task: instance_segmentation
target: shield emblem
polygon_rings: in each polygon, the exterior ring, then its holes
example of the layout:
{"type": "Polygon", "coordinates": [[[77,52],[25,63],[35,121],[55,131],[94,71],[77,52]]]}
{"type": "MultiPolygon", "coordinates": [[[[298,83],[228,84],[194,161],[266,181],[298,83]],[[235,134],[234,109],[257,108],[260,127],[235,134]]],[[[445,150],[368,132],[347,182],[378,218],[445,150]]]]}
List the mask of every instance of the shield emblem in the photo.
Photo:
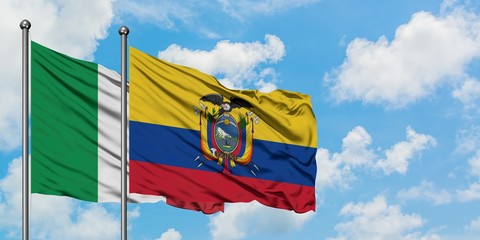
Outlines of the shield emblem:
{"type": "Polygon", "coordinates": [[[231,115],[227,114],[222,114],[216,121],[214,127],[214,138],[215,142],[222,152],[226,153],[232,153],[237,147],[239,143],[239,129],[235,120],[231,115]]]}

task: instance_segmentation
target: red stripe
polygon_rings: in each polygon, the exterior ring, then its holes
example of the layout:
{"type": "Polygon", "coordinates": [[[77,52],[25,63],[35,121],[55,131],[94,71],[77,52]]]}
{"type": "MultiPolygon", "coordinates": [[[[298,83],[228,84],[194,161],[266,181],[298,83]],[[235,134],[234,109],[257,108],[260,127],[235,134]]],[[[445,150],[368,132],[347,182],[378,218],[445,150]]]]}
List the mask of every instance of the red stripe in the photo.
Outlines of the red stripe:
{"type": "Polygon", "coordinates": [[[224,203],[222,202],[213,203],[209,202],[201,202],[187,201],[176,199],[171,198],[167,198],[167,204],[180,208],[192,210],[201,211],[206,214],[212,214],[221,211],[223,212],[224,208],[224,203]]]}
{"type": "Polygon", "coordinates": [[[144,194],[164,196],[170,200],[169,204],[178,207],[202,211],[206,213],[211,213],[223,210],[223,202],[249,202],[255,200],[267,206],[289,210],[293,210],[298,213],[303,213],[311,210],[315,211],[315,191],[314,187],[294,184],[277,182],[266,180],[209,172],[205,171],[164,165],[132,160],[129,161],[130,174],[130,192],[144,194]]]}

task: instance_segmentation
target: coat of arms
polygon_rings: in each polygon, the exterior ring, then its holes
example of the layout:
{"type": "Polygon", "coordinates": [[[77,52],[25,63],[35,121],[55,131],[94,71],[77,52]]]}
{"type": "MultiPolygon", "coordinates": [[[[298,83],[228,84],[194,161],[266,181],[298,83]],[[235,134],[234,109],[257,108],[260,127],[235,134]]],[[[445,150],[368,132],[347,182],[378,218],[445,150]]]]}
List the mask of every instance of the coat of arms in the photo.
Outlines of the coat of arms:
{"type": "MultiPolygon", "coordinates": [[[[215,93],[205,95],[199,99],[198,106],[194,106],[194,113],[199,117],[200,137],[200,147],[204,159],[200,161],[198,167],[201,167],[205,161],[215,161],[218,165],[223,166],[223,173],[228,174],[232,174],[232,169],[237,167],[237,165],[247,167],[254,176],[261,170],[253,163],[252,164],[254,124],[258,124],[260,119],[253,111],[254,107],[247,101],[241,98],[232,96],[228,100],[220,94],[215,93]]],[[[201,159],[199,155],[195,160],[201,159]]]]}

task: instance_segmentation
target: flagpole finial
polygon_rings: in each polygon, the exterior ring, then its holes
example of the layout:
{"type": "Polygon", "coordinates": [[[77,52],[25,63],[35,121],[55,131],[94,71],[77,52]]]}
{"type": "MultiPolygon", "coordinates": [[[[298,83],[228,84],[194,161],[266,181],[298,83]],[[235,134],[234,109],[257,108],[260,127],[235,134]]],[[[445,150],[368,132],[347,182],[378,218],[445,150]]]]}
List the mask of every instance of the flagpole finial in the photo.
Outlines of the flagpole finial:
{"type": "Polygon", "coordinates": [[[120,27],[119,31],[118,31],[120,35],[128,35],[129,33],[129,29],[127,28],[129,27],[124,26],[120,27]]]}
{"type": "Polygon", "coordinates": [[[20,24],[20,28],[23,30],[24,29],[30,29],[31,25],[31,24],[28,20],[24,19],[25,20],[22,20],[20,24]]]}

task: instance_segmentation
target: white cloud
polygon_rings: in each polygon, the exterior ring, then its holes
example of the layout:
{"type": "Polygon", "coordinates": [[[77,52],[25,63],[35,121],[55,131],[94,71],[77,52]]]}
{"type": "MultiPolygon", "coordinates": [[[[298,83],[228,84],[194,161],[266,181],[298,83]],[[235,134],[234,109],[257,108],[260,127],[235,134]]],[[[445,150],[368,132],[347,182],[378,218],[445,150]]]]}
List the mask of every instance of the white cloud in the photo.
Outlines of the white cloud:
{"type": "Polygon", "coordinates": [[[371,137],[363,127],[357,126],[347,134],[347,135],[342,141],[342,151],[338,156],[348,165],[353,167],[365,165],[370,165],[374,161],[375,157],[375,153],[368,147],[371,145],[372,141],[371,137]]]}
{"type": "Polygon", "coordinates": [[[348,188],[349,183],[355,179],[355,178],[348,165],[345,165],[341,158],[335,157],[331,157],[329,151],[326,149],[321,148],[317,150],[316,156],[317,166],[316,189],[320,191],[328,187],[337,186],[344,188],[348,188]]]}
{"type": "Polygon", "coordinates": [[[435,205],[438,205],[450,203],[452,199],[451,195],[445,190],[436,190],[434,184],[428,181],[424,181],[418,186],[412,187],[408,189],[403,189],[397,193],[397,198],[402,201],[417,200],[422,200],[426,201],[431,202],[435,205]]]}
{"type": "Polygon", "coordinates": [[[263,69],[258,66],[261,64],[269,64],[279,62],[285,54],[285,47],[281,39],[273,35],[266,35],[264,44],[259,42],[235,43],[228,41],[219,41],[212,51],[194,50],[180,47],[179,45],[173,44],[163,51],[159,52],[158,57],[175,63],[196,68],[209,74],[223,77],[218,80],[226,87],[241,89],[250,84],[254,84],[269,91],[275,89],[276,76],[275,71],[271,68],[267,68],[263,69]]]}
{"type": "Polygon", "coordinates": [[[232,17],[241,21],[243,21],[248,17],[258,15],[268,15],[273,14],[277,12],[299,7],[307,5],[318,1],[320,0],[260,0],[262,1],[254,0],[241,1],[229,0],[218,0],[222,7],[224,11],[232,17]]]}
{"type": "Polygon", "coordinates": [[[276,84],[273,82],[266,82],[262,79],[261,79],[256,83],[255,84],[256,88],[261,92],[265,92],[266,93],[276,90],[277,88],[276,84]]]}
{"type": "Polygon", "coordinates": [[[479,81],[475,79],[469,78],[462,84],[460,88],[457,89],[452,92],[452,96],[462,102],[467,110],[473,110],[477,109],[478,103],[480,100],[480,81],[479,81]]]}
{"type": "Polygon", "coordinates": [[[340,210],[340,215],[353,218],[349,221],[343,222],[336,225],[335,229],[338,233],[337,238],[329,238],[332,239],[367,239],[371,240],[380,239],[413,239],[413,235],[417,237],[414,239],[421,239],[421,234],[412,231],[424,225],[425,221],[422,217],[417,214],[403,214],[399,205],[389,205],[383,196],[377,196],[372,201],[365,203],[348,203],[340,210]]]}
{"type": "Polygon", "coordinates": [[[439,240],[444,239],[444,238],[435,233],[429,233],[423,234],[419,232],[417,232],[415,233],[408,234],[402,239],[405,240],[439,240]]]}
{"type": "Polygon", "coordinates": [[[222,25],[218,20],[218,16],[227,17],[223,20],[233,24],[238,23],[244,23],[248,19],[255,16],[270,15],[311,4],[320,0],[263,0],[233,1],[227,0],[209,1],[187,0],[182,1],[162,0],[118,0],[115,11],[124,17],[133,17],[141,22],[156,24],[167,29],[176,29],[180,25],[188,26],[210,38],[219,38],[218,34],[207,29],[213,26],[208,26],[212,15],[217,16],[214,20],[216,25],[222,25]],[[204,12],[209,14],[202,14],[204,12]]]}
{"type": "Polygon", "coordinates": [[[0,216],[2,216],[0,219],[0,227],[4,228],[7,227],[21,227],[21,211],[22,207],[21,176],[21,158],[17,158],[12,161],[8,169],[7,176],[0,180],[0,216]]]}
{"type": "Polygon", "coordinates": [[[363,168],[373,170],[381,170],[387,175],[396,172],[403,174],[407,172],[410,161],[416,156],[429,147],[435,145],[435,140],[432,136],[423,134],[418,134],[409,126],[406,130],[407,141],[402,141],[394,145],[383,153],[384,157],[381,157],[382,154],[372,148],[372,138],[363,127],[357,126],[349,132],[342,142],[342,152],[332,154],[326,149],[321,148],[317,150],[317,181],[316,185],[317,189],[321,190],[327,187],[336,186],[347,188],[350,182],[356,179],[353,170],[359,168],[363,168]]]}
{"type": "Polygon", "coordinates": [[[398,27],[393,40],[389,41],[384,35],[374,42],[361,38],[356,38],[348,45],[346,58],[341,66],[325,76],[325,80],[331,84],[331,95],[336,101],[360,100],[366,103],[381,104],[390,108],[403,107],[427,96],[433,94],[438,86],[449,81],[453,82],[464,79],[466,68],[473,59],[480,57],[480,17],[473,13],[467,12],[461,9],[454,9],[439,16],[435,16],[427,12],[419,12],[414,14],[409,22],[398,27]]]}
{"type": "Polygon", "coordinates": [[[128,218],[134,220],[132,219],[136,219],[140,217],[140,208],[141,207],[137,206],[136,207],[130,210],[128,210],[127,215],[128,218]]]}
{"type": "MultiPolygon", "coordinates": [[[[22,110],[21,90],[20,86],[14,86],[14,83],[5,83],[7,79],[0,79],[0,84],[4,84],[5,88],[0,88],[0,100],[3,104],[0,104],[0,132],[3,134],[0,134],[0,151],[8,151],[20,146],[21,142],[21,108],[22,110]]],[[[11,81],[16,80],[21,81],[20,76],[18,79],[10,78],[11,81]]],[[[8,76],[9,70],[6,70],[8,76]]],[[[10,76],[14,76],[11,73],[10,76]]]]}
{"type": "Polygon", "coordinates": [[[480,217],[476,219],[471,221],[467,226],[465,226],[466,233],[467,232],[471,232],[469,233],[475,232],[480,234],[480,217]]]}
{"type": "Polygon", "coordinates": [[[229,240],[244,239],[251,235],[255,235],[267,233],[270,234],[279,235],[300,229],[304,223],[313,218],[315,213],[311,211],[303,214],[298,214],[292,211],[288,211],[284,210],[267,207],[254,201],[250,203],[238,203],[226,205],[224,213],[220,213],[210,217],[210,232],[213,239],[229,240]]]}
{"type": "Polygon", "coordinates": [[[81,1],[69,0],[65,1],[47,0],[1,0],[0,5],[0,29],[2,29],[2,43],[0,47],[0,56],[9,56],[1,58],[0,63],[2,67],[2,78],[0,78],[0,128],[0,151],[9,151],[19,146],[21,141],[21,54],[21,31],[19,27],[20,20],[28,19],[32,22],[31,39],[54,49],[78,58],[92,59],[99,40],[106,37],[108,28],[113,18],[112,5],[113,0],[95,0],[81,1]]]}
{"type": "Polygon", "coordinates": [[[471,183],[469,187],[466,189],[461,190],[457,190],[457,196],[458,200],[462,202],[466,202],[480,200],[480,150],[477,150],[473,156],[468,160],[468,171],[474,176],[478,178],[477,182],[475,182],[471,183]]]}
{"type": "Polygon", "coordinates": [[[436,141],[432,136],[421,134],[416,133],[411,127],[407,127],[407,141],[403,141],[394,145],[393,147],[387,150],[385,154],[387,158],[379,160],[376,164],[376,167],[382,169],[384,173],[388,175],[395,171],[402,174],[405,174],[408,168],[409,162],[414,156],[418,154],[422,151],[431,146],[436,146],[436,141]]]}
{"type": "Polygon", "coordinates": [[[158,240],[181,240],[182,238],[182,237],[181,233],[177,231],[173,228],[170,228],[165,232],[161,234],[160,238],[155,239],[158,240]]]}
{"type": "MultiPolygon", "coordinates": [[[[100,239],[119,239],[119,226],[120,224],[117,218],[111,214],[104,208],[98,205],[90,204],[85,207],[76,206],[75,208],[71,208],[66,212],[60,212],[56,210],[49,212],[50,218],[43,216],[39,220],[39,222],[33,222],[31,226],[35,226],[32,231],[34,235],[40,236],[45,239],[83,239],[87,240],[100,239]],[[50,220],[59,216],[59,215],[65,218],[70,217],[66,222],[59,222],[55,224],[47,223],[50,220]],[[71,218],[72,213],[76,215],[75,218],[71,218]],[[39,227],[35,227],[36,224],[39,227]]],[[[43,197],[47,199],[44,204],[53,204],[58,201],[51,201],[52,197],[43,197]]],[[[32,214],[35,213],[35,203],[32,206],[32,214]]],[[[57,202],[66,201],[64,200],[60,200],[57,202]]],[[[37,197],[32,200],[36,201],[37,197]]]]}
{"type": "MultiPolygon", "coordinates": [[[[119,237],[119,220],[107,211],[107,209],[98,204],[86,204],[82,206],[76,201],[72,199],[64,197],[57,197],[33,194],[31,198],[31,237],[35,239],[115,239],[119,237]]],[[[6,177],[0,180],[0,222],[0,228],[5,229],[11,236],[19,236],[21,228],[22,201],[21,184],[21,158],[12,160],[6,177]]]]}
{"type": "Polygon", "coordinates": [[[156,24],[164,28],[169,29],[175,28],[178,22],[183,23],[191,22],[195,18],[197,14],[191,3],[200,3],[195,1],[184,1],[154,0],[156,1],[150,0],[137,1],[129,0],[118,0],[115,6],[115,10],[119,15],[126,16],[132,16],[140,22],[147,22],[156,24]]]}
{"type": "Polygon", "coordinates": [[[443,0],[443,1],[440,7],[440,11],[443,13],[444,13],[450,10],[455,8],[456,5],[457,7],[458,0],[443,0]]]}
{"type": "Polygon", "coordinates": [[[480,200],[480,182],[476,182],[471,184],[468,189],[462,190],[458,190],[457,193],[457,197],[461,202],[465,202],[477,200],[480,200]]]}
{"type": "Polygon", "coordinates": [[[477,150],[476,154],[473,156],[468,160],[470,168],[471,173],[475,176],[479,177],[480,179],[480,150],[477,150]]]}
{"type": "Polygon", "coordinates": [[[478,149],[480,149],[480,126],[476,125],[473,125],[468,128],[459,130],[457,133],[455,141],[457,146],[456,147],[455,152],[457,153],[461,153],[466,154],[474,152],[478,149]]]}
{"type": "Polygon", "coordinates": [[[258,79],[256,83],[254,84],[256,89],[257,89],[262,92],[269,92],[273,91],[277,89],[276,82],[277,84],[277,75],[274,69],[272,68],[264,68],[258,75],[258,79]]]}
{"type": "MultiPolygon", "coordinates": [[[[47,46],[76,58],[87,59],[93,59],[93,53],[96,49],[99,40],[103,39],[107,36],[107,31],[113,19],[112,0],[90,0],[82,1],[68,0],[64,1],[46,0],[37,0],[31,1],[23,0],[19,1],[15,0],[7,0],[2,2],[0,13],[2,29],[7,30],[9,34],[5,35],[9,42],[19,46],[21,33],[18,25],[22,19],[29,19],[32,24],[31,33],[32,40],[39,42],[47,46]],[[17,37],[9,37],[10,34],[17,37]]],[[[17,53],[8,56],[19,55],[18,49],[12,48],[8,45],[8,52],[17,53]]]]}
{"type": "Polygon", "coordinates": [[[327,187],[337,185],[343,188],[347,188],[349,183],[355,179],[355,177],[352,172],[353,168],[360,167],[371,166],[376,156],[374,152],[369,147],[372,141],[371,137],[363,127],[357,126],[348,133],[346,137],[342,141],[342,152],[330,154],[328,150],[324,149],[318,149],[316,157],[317,161],[317,181],[316,185],[317,189],[321,190],[327,187]]]}

